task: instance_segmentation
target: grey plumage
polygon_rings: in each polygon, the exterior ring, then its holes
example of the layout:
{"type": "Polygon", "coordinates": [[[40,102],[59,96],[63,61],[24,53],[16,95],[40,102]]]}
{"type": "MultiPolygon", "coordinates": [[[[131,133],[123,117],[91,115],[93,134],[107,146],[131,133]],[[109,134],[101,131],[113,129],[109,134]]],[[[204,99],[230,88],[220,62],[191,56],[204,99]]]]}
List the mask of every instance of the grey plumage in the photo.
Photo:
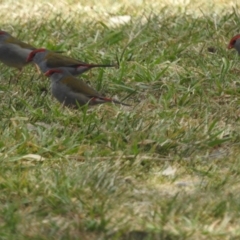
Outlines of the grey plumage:
{"type": "Polygon", "coordinates": [[[86,71],[96,67],[116,67],[116,65],[112,65],[108,64],[104,65],[105,64],[91,64],[83,62],[80,61],[51,51],[44,49],[36,49],[30,53],[27,59],[28,62],[32,61],[37,64],[43,73],[53,68],[59,68],[59,67],[63,68],[73,75],[75,75],[73,76],[79,75],[86,71]]]}
{"type": "Polygon", "coordinates": [[[52,69],[46,72],[45,75],[50,77],[51,81],[51,90],[52,94],[59,102],[68,107],[75,108],[79,106],[88,105],[93,105],[100,104],[108,102],[130,106],[127,104],[125,104],[113,99],[104,97],[81,80],[72,76],[69,72],[62,68],[57,69],[52,69]]]}
{"type": "Polygon", "coordinates": [[[23,67],[27,65],[26,59],[29,54],[29,53],[35,49],[34,47],[15,38],[8,33],[4,31],[0,30],[0,61],[6,65],[10,67],[13,67],[22,70],[23,67]]]}

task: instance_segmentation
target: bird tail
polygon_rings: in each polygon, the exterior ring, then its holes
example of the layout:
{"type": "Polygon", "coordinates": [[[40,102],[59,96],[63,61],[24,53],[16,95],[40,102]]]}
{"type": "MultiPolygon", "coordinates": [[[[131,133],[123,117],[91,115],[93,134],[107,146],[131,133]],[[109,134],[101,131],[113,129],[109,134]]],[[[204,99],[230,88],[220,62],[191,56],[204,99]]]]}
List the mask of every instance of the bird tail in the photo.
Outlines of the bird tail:
{"type": "Polygon", "coordinates": [[[85,67],[91,69],[89,68],[101,67],[105,67],[103,68],[108,67],[113,67],[118,68],[119,67],[118,64],[95,64],[81,63],[83,64],[78,64],[78,68],[80,68],[85,67]]]}
{"type": "Polygon", "coordinates": [[[95,104],[99,104],[109,102],[122,105],[127,106],[131,106],[131,105],[115,100],[110,98],[100,97],[93,97],[92,99],[91,97],[90,103],[95,104]]]}

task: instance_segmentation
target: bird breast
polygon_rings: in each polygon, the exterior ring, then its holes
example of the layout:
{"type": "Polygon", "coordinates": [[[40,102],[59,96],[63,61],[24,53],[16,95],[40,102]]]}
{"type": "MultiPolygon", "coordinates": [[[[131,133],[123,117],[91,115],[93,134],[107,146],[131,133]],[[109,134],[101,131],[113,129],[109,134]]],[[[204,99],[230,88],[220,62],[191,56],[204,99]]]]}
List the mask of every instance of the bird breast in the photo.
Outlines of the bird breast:
{"type": "Polygon", "coordinates": [[[25,66],[27,63],[26,61],[28,56],[31,51],[30,49],[25,49],[20,47],[20,46],[13,44],[8,44],[10,43],[4,44],[0,43],[0,61],[9,66],[19,68],[19,69],[25,66]]]}

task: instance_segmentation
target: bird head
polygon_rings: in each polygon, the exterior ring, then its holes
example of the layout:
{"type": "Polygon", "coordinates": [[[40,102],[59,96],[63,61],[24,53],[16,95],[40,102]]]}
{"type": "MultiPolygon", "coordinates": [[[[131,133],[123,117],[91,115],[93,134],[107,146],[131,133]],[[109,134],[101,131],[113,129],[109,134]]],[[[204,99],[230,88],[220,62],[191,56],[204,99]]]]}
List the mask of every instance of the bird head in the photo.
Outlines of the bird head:
{"type": "Polygon", "coordinates": [[[63,73],[63,70],[59,69],[51,69],[44,73],[45,76],[49,77],[55,73],[63,73]]]}
{"type": "Polygon", "coordinates": [[[240,43],[240,34],[237,34],[237,35],[233,37],[230,41],[228,45],[228,49],[230,49],[235,48],[235,44],[239,41],[240,43]]]}
{"type": "Polygon", "coordinates": [[[46,52],[46,49],[42,48],[38,49],[36,49],[31,52],[30,53],[27,58],[26,62],[30,62],[34,60],[33,59],[37,53],[42,52],[46,52]]]}
{"type": "Polygon", "coordinates": [[[8,33],[4,31],[0,30],[0,40],[2,41],[4,41],[8,38],[12,36],[8,33]]]}
{"type": "Polygon", "coordinates": [[[0,30],[0,35],[4,35],[8,33],[7,32],[0,30]]]}

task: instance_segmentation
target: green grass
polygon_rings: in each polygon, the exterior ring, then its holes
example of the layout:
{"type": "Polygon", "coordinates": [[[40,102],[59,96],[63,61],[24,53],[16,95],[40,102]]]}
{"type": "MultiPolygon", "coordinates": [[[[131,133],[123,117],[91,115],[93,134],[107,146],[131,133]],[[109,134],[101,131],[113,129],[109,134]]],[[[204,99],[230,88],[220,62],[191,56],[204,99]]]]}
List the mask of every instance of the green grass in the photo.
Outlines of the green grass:
{"type": "MultiPolygon", "coordinates": [[[[81,16],[77,12],[49,11],[42,19],[30,12],[31,19],[14,17],[12,23],[9,15],[3,18],[1,28],[36,46],[65,51],[67,55],[92,63],[120,63],[119,69],[95,69],[83,75],[83,79],[105,95],[116,97],[133,106],[125,107],[108,104],[76,111],[63,108],[49,93],[49,79],[37,74],[32,66],[27,67],[16,83],[16,71],[1,64],[0,88],[0,239],[163,239],[167,240],[190,239],[238,239],[240,235],[240,152],[239,148],[240,136],[240,100],[239,77],[240,61],[237,53],[226,49],[228,40],[239,31],[239,15],[236,9],[221,10],[225,6],[223,0],[220,8],[211,8],[200,14],[185,14],[184,8],[177,7],[155,8],[137,6],[120,4],[118,15],[132,15],[128,23],[113,27],[99,11],[89,18],[84,10],[81,16]],[[212,14],[216,9],[217,15],[212,14]]],[[[105,9],[111,9],[110,0],[105,9]]]]}

